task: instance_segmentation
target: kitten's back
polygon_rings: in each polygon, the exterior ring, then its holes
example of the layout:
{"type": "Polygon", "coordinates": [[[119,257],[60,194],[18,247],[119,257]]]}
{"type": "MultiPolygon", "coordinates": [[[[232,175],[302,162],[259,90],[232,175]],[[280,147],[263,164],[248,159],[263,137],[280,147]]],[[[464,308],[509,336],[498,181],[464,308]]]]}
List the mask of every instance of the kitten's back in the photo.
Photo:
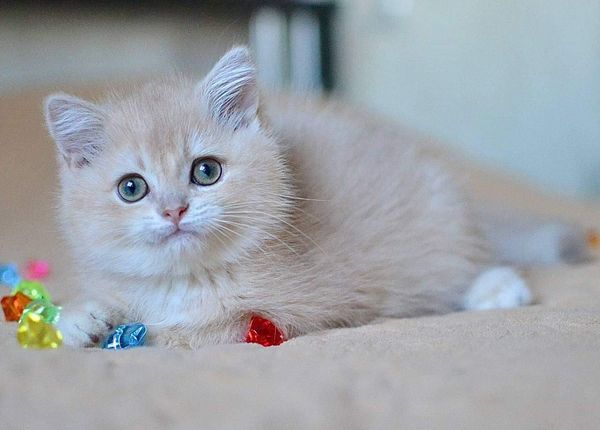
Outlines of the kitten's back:
{"type": "Polygon", "coordinates": [[[355,112],[349,112],[335,103],[289,98],[267,100],[267,115],[275,132],[286,147],[287,156],[301,199],[302,207],[296,218],[297,227],[315,240],[326,257],[318,257],[320,250],[316,250],[316,265],[327,282],[346,289],[349,285],[376,288],[385,300],[383,314],[401,316],[456,309],[464,292],[475,275],[488,260],[488,254],[475,230],[466,199],[441,159],[436,159],[430,149],[419,145],[410,135],[355,112]]]}

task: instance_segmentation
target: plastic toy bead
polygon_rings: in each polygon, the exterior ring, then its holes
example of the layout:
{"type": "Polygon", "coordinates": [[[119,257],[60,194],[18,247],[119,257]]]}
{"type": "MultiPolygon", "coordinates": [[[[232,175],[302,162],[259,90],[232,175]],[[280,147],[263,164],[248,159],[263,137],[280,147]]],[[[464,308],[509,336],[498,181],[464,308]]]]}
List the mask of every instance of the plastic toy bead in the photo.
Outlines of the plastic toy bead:
{"type": "Polygon", "coordinates": [[[115,349],[113,350],[125,349],[134,347],[143,346],[145,342],[145,338],[147,331],[146,327],[140,323],[134,323],[132,324],[122,325],[118,326],[112,334],[105,339],[102,346],[105,349],[115,349]]]}
{"type": "Polygon", "coordinates": [[[0,284],[15,288],[14,287],[18,284],[20,280],[20,275],[19,277],[17,266],[10,264],[6,265],[0,265],[0,284]]]}
{"type": "Polygon", "coordinates": [[[49,302],[42,300],[35,300],[28,304],[26,308],[24,309],[21,318],[22,321],[29,313],[34,313],[40,315],[42,319],[45,323],[51,324],[55,324],[58,322],[60,314],[62,308],[60,306],[56,306],[49,302]]]}
{"type": "Polygon", "coordinates": [[[18,291],[15,295],[3,297],[0,301],[5,317],[6,321],[19,321],[24,311],[24,310],[31,301],[31,299],[25,295],[19,292],[18,291]]]}
{"type": "Polygon", "coordinates": [[[596,230],[589,230],[587,233],[587,243],[589,247],[596,250],[600,249],[600,233],[596,230]]]}
{"type": "Polygon", "coordinates": [[[23,348],[50,349],[56,349],[62,345],[63,337],[61,332],[52,325],[43,321],[40,314],[30,312],[20,321],[17,332],[17,340],[23,348]]]}
{"type": "Polygon", "coordinates": [[[29,280],[42,280],[48,277],[50,273],[50,265],[48,261],[44,260],[32,260],[27,264],[26,269],[26,273],[25,278],[29,280]]]}
{"type": "MultiPolygon", "coordinates": [[[[0,282],[13,287],[12,295],[3,297],[0,302],[7,321],[18,321],[17,340],[23,348],[50,349],[55,349],[61,346],[63,341],[62,333],[54,325],[59,319],[61,308],[52,304],[50,295],[46,289],[41,283],[34,280],[22,280],[15,265],[0,265],[0,282]]],[[[49,264],[41,259],[29,263],[27,267],[27,277],[31,279],[41,279],[49,275],[49,264]]]]}
{"type": "Polygon", "coordinates": [[[46,289],[40,282],[34,281],[27,281],[23,280],[18,283],[15,287],[12,292],[13,295],[19,292],[27,296],[33,300],[42,300],[46,301],[51,302],[51,297],[46,289]]]}
{"type": "Polygon", "coordinates": [[[257,343],[265,347],[280,345],[285,341],[285,339],[281,331],[270,321],[258,316],[253,316],[245,339],[246,343],[257,343]]]}

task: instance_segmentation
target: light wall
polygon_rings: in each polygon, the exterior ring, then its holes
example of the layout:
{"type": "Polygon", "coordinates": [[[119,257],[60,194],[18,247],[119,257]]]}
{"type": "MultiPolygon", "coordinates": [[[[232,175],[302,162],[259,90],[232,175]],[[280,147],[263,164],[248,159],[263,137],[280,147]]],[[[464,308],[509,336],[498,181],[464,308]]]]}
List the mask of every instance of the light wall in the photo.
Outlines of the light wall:
{"type": "MultiPolygon", "coordinates": [[[[600,197],[600,0],[455,0],[341,0],[337,24],[338,57],[337,78],[342,93],[351,100],[392,117],[455,146],[477,160],[523,175],[548,189],[572,195],[600,197]]],[[[107,82],[162,74],[174,69],[201,76],[223,52],[233,44],[247,41],[247,18],[230,13],[218,16],[208,14],[103,14],[66,10],[32,14],[25,10],[0,13],[0,94],[31,86],[60,86],[81,82],[107,82]]]]}
{"type": "Polygon", "coordinates": [[[25,8],[21,10],[0,11],[0,93],[6,93],[28,87],[60,86],[81,83],[102,83],[114,81],[133,80],[178,71],[202,76],[224,52],[234,44],[247,42],[247,18],[232,14],[228,16],[199,13],[194,14],[168,13],[99,12],[92,10],[57,10],[49,11],[25,8]]]}
{"type": "Polygon", "coordinates": [[[431,0],[345,0],[342,4],[339,26],[342,48],[339,69],[343,91],[353,100],[400,120],[463,150],[471,157],[525,176],[548,189],[579,196],[600,196],[600,1],[596,0],[461,0],[453,1],[431,0]]]}

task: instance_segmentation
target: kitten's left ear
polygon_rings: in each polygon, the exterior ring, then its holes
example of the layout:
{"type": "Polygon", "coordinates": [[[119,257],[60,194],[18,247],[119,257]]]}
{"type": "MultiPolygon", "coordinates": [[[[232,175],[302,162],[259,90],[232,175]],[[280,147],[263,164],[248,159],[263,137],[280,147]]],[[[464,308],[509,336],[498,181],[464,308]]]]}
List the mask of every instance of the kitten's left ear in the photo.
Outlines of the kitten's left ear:
{"type": "Polygon", "coordinates": [[[256,70],[252,62],[247,47],[236,47],[224,55],[199,85],[197,89],[201,99],[210,114],[217,122],[235,129],[246,127],[257,120],[257,116],[259,104],[259,98],[257,86],[256,70]]]}

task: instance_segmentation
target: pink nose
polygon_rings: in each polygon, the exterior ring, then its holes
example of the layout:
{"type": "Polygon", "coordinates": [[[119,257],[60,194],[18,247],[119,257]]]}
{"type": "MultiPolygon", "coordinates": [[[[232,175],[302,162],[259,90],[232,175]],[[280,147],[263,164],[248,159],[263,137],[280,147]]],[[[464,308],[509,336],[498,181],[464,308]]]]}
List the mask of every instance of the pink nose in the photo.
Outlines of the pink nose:
{"type": "Polygon", "coordinates": [[[163,216],[167,219],[171,220],[173,223],[177,225],[183,217],[186,212],[188,208],[188,206],[184,206],[186,207],[180,207],[176,209],[168,209],[163,212],[163,216]]]}

